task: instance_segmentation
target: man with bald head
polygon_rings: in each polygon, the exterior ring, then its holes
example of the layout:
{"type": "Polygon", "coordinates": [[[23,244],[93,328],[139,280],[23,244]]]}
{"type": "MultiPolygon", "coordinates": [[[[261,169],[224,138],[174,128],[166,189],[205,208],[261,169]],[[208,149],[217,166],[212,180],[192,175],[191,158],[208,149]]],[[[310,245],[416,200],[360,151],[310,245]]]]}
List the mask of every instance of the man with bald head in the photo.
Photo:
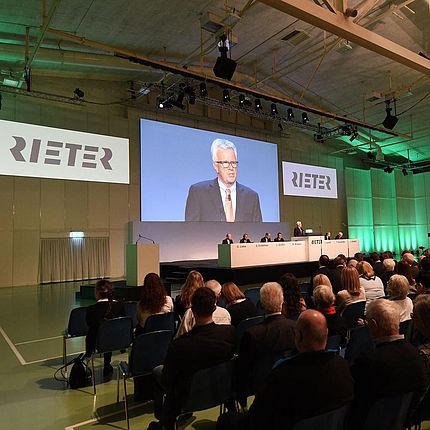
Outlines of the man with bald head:
{"type": "Polygon", "coordinates": [[[295,330],[295,343],[298,354],[279,362],[272,371],[262,392],[258,393],[248,415],[248,429],[292,429],[297,422],[341,407],[350,403],[353,398],[353,380],[350,373],[348,363],[342,358],[331,352],[325,352],[328,333],[326,319],[320,312],[313,310],[306,310],[300,314],[295,330]]]}

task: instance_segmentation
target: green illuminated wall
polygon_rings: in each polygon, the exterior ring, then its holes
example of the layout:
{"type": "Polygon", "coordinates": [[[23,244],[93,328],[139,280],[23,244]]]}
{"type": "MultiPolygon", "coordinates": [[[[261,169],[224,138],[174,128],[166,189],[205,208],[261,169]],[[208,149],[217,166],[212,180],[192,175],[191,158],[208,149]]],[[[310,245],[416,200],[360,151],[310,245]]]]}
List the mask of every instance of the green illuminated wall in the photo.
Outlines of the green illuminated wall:
{"type": "Polygon", "coordinates": [[[399,171],[388,174],[379,169],[364,170],[345,168],[345,181],[347,201],[347,212],[349,228],[349,237],[356,237],[360,239],[362,250],[366,252],[392,250],[398,254],[402,249],[416,249],[420,246],[429,247],[427,234],[430,230],[430,187],[430,174],[412,175],[405,176],[399,171]]]}

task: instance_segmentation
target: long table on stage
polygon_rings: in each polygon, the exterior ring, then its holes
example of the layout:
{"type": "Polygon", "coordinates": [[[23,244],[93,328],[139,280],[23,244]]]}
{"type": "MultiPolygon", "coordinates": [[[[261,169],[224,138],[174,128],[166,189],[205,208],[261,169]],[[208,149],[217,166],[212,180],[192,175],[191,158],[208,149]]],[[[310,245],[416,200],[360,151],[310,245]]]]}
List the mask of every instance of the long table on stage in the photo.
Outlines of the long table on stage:
{"type": "Polygon", "coordinates": [[[360,244],[358,239],[343,239],[326,241],[323,236],[306,236],[308,237],[295,238],[291,241],[279,242],[245,243],[244,244],[218,245],[218,267],[234,268],[294,263],[317,261],[321,255],[326,254],[329,258],[333,258],[340,254],[351,257],[360,250],[360,244]]]}

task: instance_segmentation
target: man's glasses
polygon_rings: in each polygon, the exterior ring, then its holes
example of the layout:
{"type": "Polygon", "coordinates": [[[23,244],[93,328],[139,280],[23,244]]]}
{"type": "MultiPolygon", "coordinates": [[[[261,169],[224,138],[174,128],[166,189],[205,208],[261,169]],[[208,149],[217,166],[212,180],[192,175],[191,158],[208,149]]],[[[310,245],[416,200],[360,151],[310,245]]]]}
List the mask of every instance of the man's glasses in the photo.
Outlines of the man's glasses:
{"type": "Polygon", "coordinates": [[[220,164],[222,167],[226,169],[230,167],[235,168],[237,168],[238,164],[238,161],[215,161],[216,164],[220,164]]]}

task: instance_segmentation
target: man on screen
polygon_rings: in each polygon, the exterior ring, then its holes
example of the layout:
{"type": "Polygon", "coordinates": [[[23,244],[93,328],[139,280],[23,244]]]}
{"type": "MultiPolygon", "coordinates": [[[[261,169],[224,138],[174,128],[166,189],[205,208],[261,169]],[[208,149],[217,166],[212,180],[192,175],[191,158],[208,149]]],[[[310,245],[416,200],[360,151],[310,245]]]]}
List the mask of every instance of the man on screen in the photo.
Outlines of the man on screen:
{"type": "Polygon", "coordinates": [[[185,221],[210,221],[239,222],[261,222],[262,218],[258,193],[249,188],[236,182],[238,169],[237,152],[235,145],[231,142],[225,139],[215,139],[211,146],[211,151],[214,170],[217,172],[217,178],[210,180],[197,183],[190,187],[186,203],[185,216],[185,221]]]}

